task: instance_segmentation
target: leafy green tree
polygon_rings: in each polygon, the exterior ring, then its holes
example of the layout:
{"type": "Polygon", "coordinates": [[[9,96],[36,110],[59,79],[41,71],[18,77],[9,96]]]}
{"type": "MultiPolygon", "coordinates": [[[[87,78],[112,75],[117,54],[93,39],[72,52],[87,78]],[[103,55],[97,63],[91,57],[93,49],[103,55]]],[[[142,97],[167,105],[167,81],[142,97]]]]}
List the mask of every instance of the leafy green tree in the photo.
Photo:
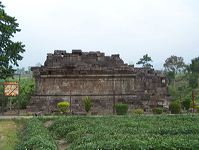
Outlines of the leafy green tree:
{"type": "Polygon", "coordinates": [[[166,62],[162,65],[164,66],[166,75],[169,80],[169,83],[172,83],[173,80],[173,85],[175,90],[175,80],[176,74],[185,70],[186,66],[184,62],[184,59],[181,57],[175,56],[173,55],[171,56],[164,61],[166,62]]]}
{"type": "Polygon", "coordinates": [[[175,73],[173,72],[167,72],[165,73],[167,78],[169,82],[169,84],[172,83],[172,82],[175,78],[175,73]]]}
{"type": "Polygon", "coordinates": [[[19,24],[15,21],[17,21],[15,18],[8,15],[6,13],[4,10],[4,7],[0,1],[0,79],[4,79],[8,76],[13,74],[14,72],[13,66],[18,66],[18,60],[22,60],[23,57],[20,55],[25,51],[24,48],[25,46],[20,42],[14,42],[13,39],[15,33],[20,32],[20,29],[18,28],[19,24]]]}
{"type": "Polygon", "coordinates": [[[191,60],[192,63],[190,65],[190,69],[192,73],[194,73],[199,74],[199,57],[197,57],[191,60]]]}
{"type": "Polygon", "coordinates": [[[183,57],[178,57],[173,55],[171,56],[165,60],[165,62],[163,66],[164,66],[166,72],[172,72],[176,74],[184,70],[186,66],[184,62],[184,61],[183,57]]]}
{"type": "Polygon", "coordinates": [[[191,73],[189,76],[189,86],[193,89],[197,88],[198,86],[198,75],[194,73],[191,73]]]}
{"type": "Polygon", "coordinates": [[[198,87],[199,83],[198,78],[199,80],[199,57],[197,57],[191,60],[191,64],[187,66],[187,70],[189,77],[189,86],[193,89],[198,87]]]}
{"type": "Polygon", "coordinates": [[[140,57],[140,60],[135,64],[142,65],[143,68],[154,68],[152,67],[154,66],[149,63],[152,62],[151,56],[150,58],[148,55],[149,54],[145,54],[141,59],[140,57]]]}

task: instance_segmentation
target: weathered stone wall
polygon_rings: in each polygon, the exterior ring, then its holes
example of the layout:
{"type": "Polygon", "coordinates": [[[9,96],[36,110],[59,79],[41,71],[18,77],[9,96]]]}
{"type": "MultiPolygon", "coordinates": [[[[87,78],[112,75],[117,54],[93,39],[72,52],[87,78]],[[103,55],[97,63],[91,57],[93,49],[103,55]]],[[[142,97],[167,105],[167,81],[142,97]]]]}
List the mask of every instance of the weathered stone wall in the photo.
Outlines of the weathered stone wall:
{"type": "Polygon", "coordinates": [[[122,59],[120,59],[119,55],[105,56],[104,53],[96,52],[83,52],[80,50],[73,50],[72,53],[66,53],[66,51],[55,51],[54,54],[48,54],[47,59],[42,67],[34,67],[32,68],[36,82],[36,88],[34,96],[32,96],[30,105],[28,107],[30,111],[41,111],[47,113],[49,113],[56,109],[57,102],[62,101],[69,101],[71,104],[71,110],[74,112],[84,112],[83,99],[86,96],[91,96],[94,105],[92,111],[95,113],[112,113],[114,104],[118,102],[127,103],[130,108],[140,107],[147,109],[155,105],[159,105],[168,106],[168,101],[167,97],[168,93],[167,86],[167,82],[165,77],[157,73],[153,70],[149,69],[135,68],[131,67],[124,63],[122,59]]]}
{"type": "Polygon", "coordinates": [[[116,93],[121,94],[128,94],[132,93],[135,89],[134,85],[135,87],[134,75],[129,75],[93,75],[75,76],[71,75],[66,77],[64,76],[48,76],[48,77],[45,75],[41,76],[39,80],[37,80],[37,85],[36,94],[39,95],[69,95],[70,91],[75,95],[83,94],[84,95],[106,95],[112,93],[114,89],[116,93]]]}

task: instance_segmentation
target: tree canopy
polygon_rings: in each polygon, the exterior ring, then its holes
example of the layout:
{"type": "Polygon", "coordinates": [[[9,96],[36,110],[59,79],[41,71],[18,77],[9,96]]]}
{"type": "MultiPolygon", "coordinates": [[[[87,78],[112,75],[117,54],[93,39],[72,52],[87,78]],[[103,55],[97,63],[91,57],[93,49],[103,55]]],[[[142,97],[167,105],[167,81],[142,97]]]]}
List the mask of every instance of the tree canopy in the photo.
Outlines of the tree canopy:
{"type": "Polygon", "coordinates": [[[176,74],[179,72],[181,72],[185,67],[184,59],[181,57],[175,56],[173,55],[171,56],[165,60],[165,62],[163,66],[164,66],[166,72],[172,72],[176,74]]]}
{"type": "Polygon", "coordinates": [[[197,57],[191,60],[192,63],[190,65],[190,69],[192,73],[196,73],[199,74],[199,57],[197,57]]]}
{"type": "Polygon", "coordinates": [[[190,87],[194,88],[193,89],[198,87],[199,83],[198,84],[199,80],[199,57],[197,57],[191,60],[191,64],[189,66],[190,75],[189,78],[189,83],[190,87]]]}
{"type": "Polygon", "coordinates": [[[25,52],[24,48],[25,46],[21,43],[23,42],[14,42],[13,39],[15,33],[20,32],[19,25],[16,21],[15,17],[12,17],[6,14],[4,7],[0,1],[0,79],[4,79],[9,76],[11,76],[14,74],[14,70],[13,68],[14,66],[18,66],[18,61],[23,59],[22,58],[21,53],[25,52]]]}
{"type": "Polygon", "coordinates": [[[141,59],[140,57],[140,60],[135,64],[142,65],[143,68],[154,68],[152,67],[154,66],[149,63],[152,62],[151,56],[150,58],[148,55],[149,54],[145,54],[141,59]]]}

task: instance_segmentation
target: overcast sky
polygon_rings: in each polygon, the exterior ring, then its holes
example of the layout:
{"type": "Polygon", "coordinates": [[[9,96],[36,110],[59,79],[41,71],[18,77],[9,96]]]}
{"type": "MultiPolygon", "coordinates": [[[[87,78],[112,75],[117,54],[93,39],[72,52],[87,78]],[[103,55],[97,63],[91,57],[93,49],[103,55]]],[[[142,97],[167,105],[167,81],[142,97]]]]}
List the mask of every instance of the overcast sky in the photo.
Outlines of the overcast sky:
{"type": "Polygon", "coordinates": [[[119,53],[121,58],[127,63],[136,63],[143,55],[147,53],[152,57],[155,68],[160,69],[166,58],[172,55],[182,56],[187,64],[191,59],[199,56],[199,0],[2,0],[3,5],[6,7],[5,9],[8,14],[16,17],[21,29],[21,32],[16,34],[15,40],[23,42],[26,46],[26,52],[23,54],[24,58],[20,63],[20,67],[24,67],[33,66],[39,62],[39,63],[43,64],[46,58],[47,53],[53,53],[54,50],[66,50],[70,53],[72,49],[81,49],[84,51],[100,51],[104,52],[108,55],[119,53]]]}

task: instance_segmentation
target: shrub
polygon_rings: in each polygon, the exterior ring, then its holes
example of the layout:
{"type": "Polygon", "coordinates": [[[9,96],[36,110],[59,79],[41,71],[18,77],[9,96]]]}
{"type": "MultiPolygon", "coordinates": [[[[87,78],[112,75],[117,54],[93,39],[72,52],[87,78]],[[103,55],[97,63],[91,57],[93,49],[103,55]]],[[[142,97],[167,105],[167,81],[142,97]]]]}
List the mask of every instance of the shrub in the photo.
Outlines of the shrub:
{"type": "Polygon", "coordinates": [[[144,114],[144,110],[139,108],[138,109],[134,109],[133,112],[133,114],[140,115],[144,114]]]}
{"type": "Polygon", "coordinates": [[[119,115],[123,115],[127,114],[128,109],[128,105],[127,104],[119,103],[115,105],[116,114],[119,115]]]}
{"type": "Polygon", "coordinates": [[[88,113],[90,110],[92,106],[92,101],[90,96],[86,96],[84,99],[84,107],[86,112],[88,113]]]}
{"type": "Polygon", "coordinates": [[[170,110],[172,114],[179,114],[181,110],[181,106],[179,101],[174,101],[170,103],[169,106],[169,110],[170,110]]]}
{"type": "Polygon", "coordinates": [[[158,108],[153,108],[152,110],[154,115],[155,114],[162,114],[163,113],[163,109],[160,107],[156,107],[158,108]]]}
{"type": "Polygon", "coordinates": [[[191,100],[187,99],[183,101],[182,104],[183,108],[188,111],[191,105],[191,100]]]}
{"type": "Polygon", "coordinates": [[[59,110],[61,113],[65,113],[68,112],[68,108],[70,105],[70,103],[68,102],[64,102],[66,101],[57,103],[57,106],[59,110]]]}

